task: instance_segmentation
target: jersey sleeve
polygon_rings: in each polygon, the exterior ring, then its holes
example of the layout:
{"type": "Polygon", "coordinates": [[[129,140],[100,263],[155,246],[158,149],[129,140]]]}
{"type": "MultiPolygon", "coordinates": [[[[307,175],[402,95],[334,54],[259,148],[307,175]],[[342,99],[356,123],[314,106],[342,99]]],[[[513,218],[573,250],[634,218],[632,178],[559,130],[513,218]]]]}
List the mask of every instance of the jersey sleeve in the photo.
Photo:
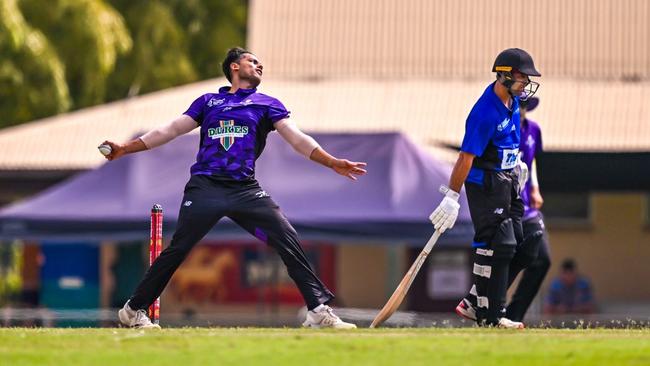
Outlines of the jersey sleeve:
{"type": "Polygon", "coordinates": [[[496,127],[495,123],[490,123],[488,118],[481,116],[477,113],[470,113],[466,122],[465,134],[461,146],[461,151],[469,153],[481,157],[489,141],[494,135],[496,127]]]}
{"type": "Polygon", "coordinates": [[[273,124],[281,120],[289,117],[290,113],[280,101],[276,99],[272,99],[268,105],[267,118],[273,124]]]}
{"type": "Polygon", "coordinates": [[[203,123],[205,106],[206,102],[206,95],[202,95],[193,102],[189,107],[183,114],[187,115],[197,122],[199,126],[203,123]]]}

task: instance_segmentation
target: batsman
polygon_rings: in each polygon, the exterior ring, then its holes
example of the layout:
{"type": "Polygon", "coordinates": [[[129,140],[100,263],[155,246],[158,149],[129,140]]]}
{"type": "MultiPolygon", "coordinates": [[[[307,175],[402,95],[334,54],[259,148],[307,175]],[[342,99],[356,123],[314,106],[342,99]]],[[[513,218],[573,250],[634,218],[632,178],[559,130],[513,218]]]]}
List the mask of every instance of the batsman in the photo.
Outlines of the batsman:
{"type": "Polygon", "coordinates": [[[461,315],[475,320],[479,326],[489,326],[518,329],[524,328],[524,324],[505,318],[505,305],[510,263],[517,263],[517,256],[528,252],[520,249],[530,244],[524,241],[521,220],[525,208],[519,193],[527,178],[527,168],[519,159],[520,128],[519,101],[529,99],[537,91],[539,84],[530,80],[531,76],[541,76],[535,67],[532,57],[523,49],[511,48],[503,51],[497,56],[492,69],[496,74],[496,80],[488,86],[472,108],[466,121],[465,132],[460,151],[449,181],[449,187],[442,187],[445,196],[430,218],[435,228],[441,232],[453,227],[460,207],[458,197],[464,183],[474,229],[472,286],[467,297],[461,301],[456,310],[461,315]],[[471,309],[475,314],[463,314],[471,309]]]}

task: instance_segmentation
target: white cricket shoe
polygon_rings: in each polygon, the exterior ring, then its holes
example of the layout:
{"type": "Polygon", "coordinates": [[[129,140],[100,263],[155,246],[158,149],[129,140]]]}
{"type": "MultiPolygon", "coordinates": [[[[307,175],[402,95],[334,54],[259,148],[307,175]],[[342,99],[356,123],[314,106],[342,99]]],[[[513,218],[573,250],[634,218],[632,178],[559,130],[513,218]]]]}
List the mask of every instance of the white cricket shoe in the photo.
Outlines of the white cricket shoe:
{"type": "Polygon", "coordinates": [[[146,311],[141,309],[139,310],[134,310],[129,306],[127,301],[122,309],[118,310],[118,316],[121,323],[127,326],[132,328],[149,329],[162,329],[158,324],[152,323],[148,316],[146,311]]]}
{"type": "Polygon", "coordinates": [[[511,329],[524,329],[525,327],[524,323],[520,322],[513,321],[507,318],[503,317],[501,319],[500,317],[498,324],[497,323],[497,328],[511,329]]]}
{"type": "Polygon", "coordinates": [[[311,311],[307,311],[306,320],[302,323],[303,327],[316,328],[352,329],[357,328],[355,324],[344,322],[336,315],[334,313],[332,308],[326,305],[322,305],[311,311]]]}
{"type": "Polygon", "coordinates": [[[460,301],[460,303],[456,306],[455,310],[458,315],[464,318],[469,320],[476,321],[477,319],[476,315],[476,311],[472,305],[471,302],[464,298],[460,301]]]}

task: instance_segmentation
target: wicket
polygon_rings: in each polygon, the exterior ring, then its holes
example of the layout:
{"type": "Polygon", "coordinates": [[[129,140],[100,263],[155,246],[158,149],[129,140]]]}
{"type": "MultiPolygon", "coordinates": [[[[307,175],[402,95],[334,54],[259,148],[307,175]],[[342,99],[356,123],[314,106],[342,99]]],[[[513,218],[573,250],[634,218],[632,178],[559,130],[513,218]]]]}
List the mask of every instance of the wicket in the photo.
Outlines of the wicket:
{"type": "MultiPolygon", "coordinates": [[[[162,230],[163,220],[163,210],[161,204],[154,204],[151,210],[150,242],[149,247],[149,262],[151,266],[161,253],[163,244],[162,230]]],[[[151,320],[154,324],[159,324],[160,308],[160,297],[158,297],[150,307],[148,312],[151,320]]]]}

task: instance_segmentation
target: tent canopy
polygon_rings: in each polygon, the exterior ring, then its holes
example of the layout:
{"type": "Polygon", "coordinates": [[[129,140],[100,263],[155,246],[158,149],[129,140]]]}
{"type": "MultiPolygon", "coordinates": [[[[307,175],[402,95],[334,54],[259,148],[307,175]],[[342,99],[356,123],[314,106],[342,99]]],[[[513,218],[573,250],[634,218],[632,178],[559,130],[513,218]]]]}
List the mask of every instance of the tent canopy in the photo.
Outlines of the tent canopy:
{"type": "MultiPolygon", "coordinates": [[[[256,163],[256,175],[262,186],[280,206],[303,239],[354,242],[390,242],[423,245],[433,231],[427,217],[441,198],[438,187],[447,182],[452,167],[429,156],[401,134],[312,134],[331,155],[368,163],[368,174],[354,182],[300,156],[276,134],[270,134],[264,153],[256,163]]],[[[148,235],[149,212],[154,203],[162,204],[165,211],[164,235],[172,235],[182,197],[183,188],[189,177],[189,168],[194,160],[198,144],[198,135],[191,134],[180,137],[161,147],[107,163],[95,170],[82,173],[31,198],[0,210],[0,238],[46,239],[121,240],[145,239],[148,235]]],[[[464,193],[458,222],[455,228],[441,237],[441,243],[465,243],[471,239],[472,231],[464,193]]],[[[210,232],[209,237],[217,239],[239,239],[249,236],[227,219],[210,232]]]]}

